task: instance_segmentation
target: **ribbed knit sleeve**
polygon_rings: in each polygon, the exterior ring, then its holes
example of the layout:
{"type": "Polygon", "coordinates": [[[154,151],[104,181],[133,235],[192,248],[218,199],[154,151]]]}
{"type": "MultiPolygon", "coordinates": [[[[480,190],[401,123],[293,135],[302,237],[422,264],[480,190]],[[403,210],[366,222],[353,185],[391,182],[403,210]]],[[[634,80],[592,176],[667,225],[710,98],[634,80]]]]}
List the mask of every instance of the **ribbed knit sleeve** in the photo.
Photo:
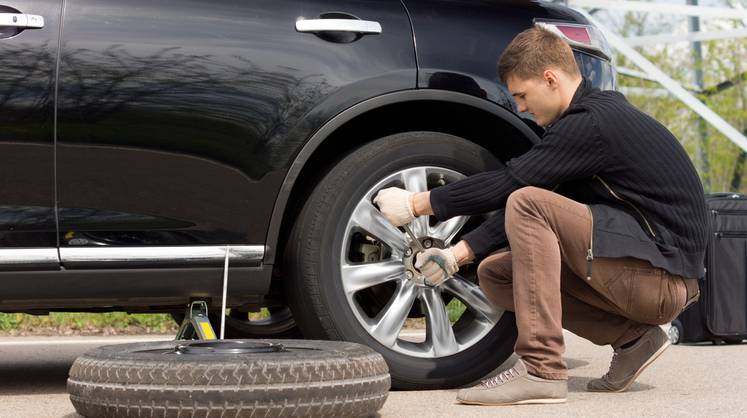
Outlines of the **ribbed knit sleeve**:
{"type": "Polygon", "coordinates": [[[483,214],[504,207],[509,192],[521,186],[509,173],[507,169],[492,171],[476,174],[455,182],[430,190],[430,202],[437,220],[443,221],[455,216],[483,214]]]}
{"type": "Polygon", "coordinates": [[[496,249],[506,246],[508,242],[505,230],[505,210],[501,209],[492,216],[486,220],[477,228],[462,236],[462,239],[467,242],[477,258],[482,258],[486,256],[496,249]]]}
{"type": "MultiPolygon", "coordinates": [[[[436,217],[440,222],[455,216],[474,215],[504,208],[511,192],[523,186],[534,186],[550,189],[561,183],[591,176],[603,168],[606,161],[605,148],[602,143],[592,117],[582,109],[575,109],[572,113],[566,114],[548,130],[542,140],[526,153],[509,161],[503,169],[473,175],[461,180],[430,190],[430,202],[436,217]]],[[[478,257],[485,255],[505,242],[505,232],[503,216],[497,221],[495,216],[486,221],[473,232],[463,237],[478,257]]]]}

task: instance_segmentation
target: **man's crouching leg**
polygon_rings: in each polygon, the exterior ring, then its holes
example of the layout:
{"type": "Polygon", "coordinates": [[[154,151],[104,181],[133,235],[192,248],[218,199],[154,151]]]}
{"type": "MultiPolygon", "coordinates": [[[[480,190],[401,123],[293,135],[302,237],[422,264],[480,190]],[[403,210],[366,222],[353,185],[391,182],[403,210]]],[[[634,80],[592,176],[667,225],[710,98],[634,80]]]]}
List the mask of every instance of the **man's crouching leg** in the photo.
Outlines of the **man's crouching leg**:
{"type": "MultiPolygon", "coordinates": [[[[584,230],[590,230],[590,216],[586,206],[546,190],[533,187],[526,187],[516,191],[509,196],[506,208],[506,231],[511,247],[512,296],[513,308],[516,314],[518,334],[515,350],[520,359],[509,369],[473,388],[461,390],[456,397],[462,403],[493,405],[506,405],[536,403],[565,403],[567,391],[567,369],[562,357],[564,348],[561,320],[561,254],[554,224],[567,224],[569,229],[585,224],[584,230]]],[[[488,294],[493,294],[499,305],[508,305],[507,296],[508,282],[504,279],[481,284],[488,294]]],[[[478,269],[478,277],[481,273],[490,275],[491,268],[486,266],[478,269]]],[[[508,270],[504,266],[491,269],[497,272],[508,270]]],[[[509,256],[492,255],[497,258],[509,256]]]]}

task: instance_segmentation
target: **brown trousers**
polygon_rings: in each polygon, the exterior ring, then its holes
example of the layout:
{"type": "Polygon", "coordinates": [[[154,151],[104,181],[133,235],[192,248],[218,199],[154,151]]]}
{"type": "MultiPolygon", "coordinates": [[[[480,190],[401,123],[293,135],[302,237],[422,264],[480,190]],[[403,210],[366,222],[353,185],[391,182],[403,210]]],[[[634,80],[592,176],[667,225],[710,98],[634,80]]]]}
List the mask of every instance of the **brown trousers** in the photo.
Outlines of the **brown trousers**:
{"type": "Polygon", "coordinates": [[[508,198],[505,215],[506,232],[511,250],[492,254],[479,263],[478,276],[481,288],[496,305],[516,313],[518,335],[514,352],[524,360],[531,374],[550,379],[567,379],[567,368],[562,356],[565,350],[562,327],[599,345],[610,344],[616,348],[637,338],[652,326],[668,323],[698,297],[696,280],[684,278],[652,266],[649,262],[631,257],[593,259],[591,279],[587,280],[587,255],[592,233],[592,215],[588,206],[547,190],[535,187],[524,187],[513,192],[508,198]]]}

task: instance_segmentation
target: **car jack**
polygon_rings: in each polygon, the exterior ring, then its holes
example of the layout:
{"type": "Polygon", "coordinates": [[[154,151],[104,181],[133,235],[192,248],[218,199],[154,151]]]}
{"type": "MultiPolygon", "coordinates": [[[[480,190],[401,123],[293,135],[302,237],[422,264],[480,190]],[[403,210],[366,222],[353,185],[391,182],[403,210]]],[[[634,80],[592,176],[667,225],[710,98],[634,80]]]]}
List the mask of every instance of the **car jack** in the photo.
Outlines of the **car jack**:
{"type": "MultiPolygon", "coordinates": [[[[176,335],[176,340],[190,340],[194,339],[201,340],[218,340],[209,319],[208,314],[208,304],[204,301],[192,301],[186,308],[184,319],[176,335]]],[[[224,340],[225,324],[225,318],[227,294],[229,259],[230,246],[226,245],[223,273],[223,288],[220,331],[220,340],[224,340]]]]}
{"type": "Polygon", "coordinates": [[[208,312],[207,303],[203,301],[192,301],[185,310],[185,316],[176,335],[176,340],[190,340],[194,339],[203,340],[217,340],[216,335],[210,323],[208,316],[208,312]]]}

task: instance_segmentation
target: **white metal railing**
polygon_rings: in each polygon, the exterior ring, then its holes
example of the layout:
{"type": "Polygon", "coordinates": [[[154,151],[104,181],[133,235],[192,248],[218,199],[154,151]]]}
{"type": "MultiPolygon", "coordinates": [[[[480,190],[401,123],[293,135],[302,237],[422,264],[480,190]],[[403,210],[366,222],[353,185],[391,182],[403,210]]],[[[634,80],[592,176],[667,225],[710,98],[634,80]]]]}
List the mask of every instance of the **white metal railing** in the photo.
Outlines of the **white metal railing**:
{"type": "MultiPolygon", "coordinates": [[[[712,17],[745,20],[747,16],[747,10],[699,6],[655,3],[635,1],[583,0],[571,0],[567,3],[576,10],[581,13],[603,33],[612,47],[636,65],[642,72],[631,69],[626,69],[629,73],[657,82],[735,144],[747,152],[747,138],[719,115],[714,112],[687,90],[678,82],[667,75],[658,67],[633,48],[630,42],[615,33],[587,12],[584,8],[610,9],[617,10],[652,12],[671,14],[679,14],[704,17],[712,17]]],[[[706,36],[706,33],[694,32],[694,36],[706,36]]],[[[681,40],[688,40],[684,35],[678,35],[681,40]]],[[[652,36],[648,41],[653,42],[652,36]]]]}
{"type": "Polygon", "coordinates": [[[635,11],[661,13],[669,15],[674,14],[714,18],[741,19],[747,19],[747,11],[734,8],[730,8],[686,5],[671,3],[661,3],[637,1],[609,0],[569,0],[568,4],[572,7],[599,8],[611,10],[635,11]]]}

